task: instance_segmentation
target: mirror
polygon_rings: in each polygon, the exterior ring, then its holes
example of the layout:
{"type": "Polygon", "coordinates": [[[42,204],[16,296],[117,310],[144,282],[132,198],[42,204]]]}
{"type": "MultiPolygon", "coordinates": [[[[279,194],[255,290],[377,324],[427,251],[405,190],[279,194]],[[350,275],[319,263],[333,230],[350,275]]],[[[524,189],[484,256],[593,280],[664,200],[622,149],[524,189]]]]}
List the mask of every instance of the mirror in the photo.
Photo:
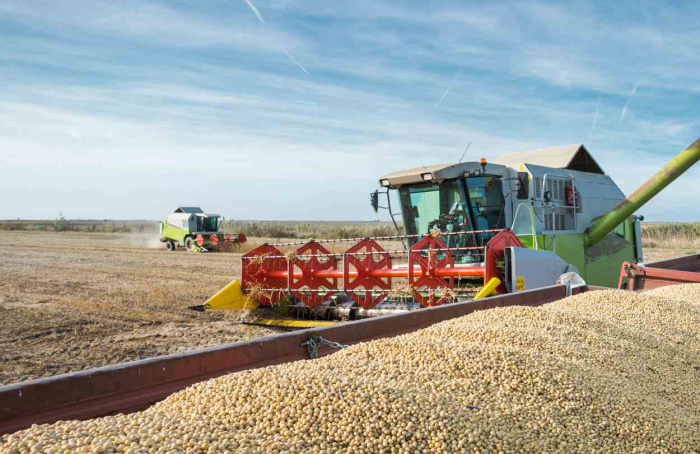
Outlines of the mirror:
{"type": "Polygon", "coordinates": [[[517,175],[518,184],[517,193],[517,199],[521,200],[529,198],[529,176],[528,172],[518,172],[517,175]]]}
{"type": "Polygon", "coordinates": [[[375,213],[379,212],[378,211],[378,190],[375,190],[374,192],[370,194],[370,199],[371,205],[375,213]]]}

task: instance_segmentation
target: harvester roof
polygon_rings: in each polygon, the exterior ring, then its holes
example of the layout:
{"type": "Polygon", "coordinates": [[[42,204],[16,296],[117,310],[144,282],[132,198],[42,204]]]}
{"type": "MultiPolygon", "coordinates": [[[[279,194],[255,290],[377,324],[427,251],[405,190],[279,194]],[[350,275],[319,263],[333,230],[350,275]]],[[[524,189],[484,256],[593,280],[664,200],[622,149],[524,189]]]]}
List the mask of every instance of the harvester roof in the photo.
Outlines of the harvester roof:
{"type": "Polygon", "coordinates": [[[570,145],[506,154],[500,156],[494,161],[512,168],[517,168],[521,164],[530,164],[553,168],[566,169],[599,174],[606,174],[588,151],[583,144],[574,144],[570,145]]]}
{"type": "Polygon", "coordinates": [[[193,213],[195,214],[200,213],[204,213],[204,211],[199,207],[179,207],[173,212],[176,213],[193,213]]]}
{"type": "MultiPolygon", "coordinates": [[[[552,168],[565,169],[604,175],[606,174],[582,143],[563,146],[501,155],[495,159],[495,165],[519,169],[521,164],[529,164],[552,168]]],[[[464,162],[462,163],[449,163],[418,167],[384,175],[380,179],[380,184],[385,187],[397,188],[403,185],[419,183],[427,180],[422,176],[428,173],[433,175],[428,180],[438,182],[459,177],[474,167],[474,162],[464,162]]],[[[488,166],[494,166],[490,162],[488,166]]]]}
{"type": "Polygon", "coordinates": [[[461,163],[450,163],[425,166],[409,169],[384,175],[379,179],[382,186],[388,186],[395,188],[408,184],[420,183],[427,180],[422,176],[425,174],[432,174],[430,181],[439,182],[460,177],[466,172],[473,169],[475,163],[471,162],[465,162],[461,163]],[[381,183],[383,180],[388,180],[389,184],[381,183]]]}

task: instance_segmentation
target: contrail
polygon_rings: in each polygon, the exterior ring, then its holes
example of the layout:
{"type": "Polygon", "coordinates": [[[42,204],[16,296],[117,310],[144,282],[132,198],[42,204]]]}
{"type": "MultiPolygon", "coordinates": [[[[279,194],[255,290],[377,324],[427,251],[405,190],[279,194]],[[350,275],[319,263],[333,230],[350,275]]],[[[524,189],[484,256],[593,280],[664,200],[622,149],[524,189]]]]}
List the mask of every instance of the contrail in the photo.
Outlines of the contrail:
{"type": "Polygon", "coordinates": [[[592,137],[597,121],[599,114],[599,106],[602,92],[600,90],[597,102],[596,107],[595,115],[592,123],[591,130],[589,135],[588,142],[590,145],[592,137]]]}
{"type": "Polygon", "coordinates": [[[283,50],[286,55],[297,65],[308,75],[310,75],[310,74],[302,64],[298,61],[283,47],[282,48],[283,50]]]}
{"type": "Polygon", "coordinates": [[[622,110],[619,122],[623,121],[627,113],[628,109],[628,107],[632,98],[635,94],[637,90],[639,84],[637,83],[636,82],[632,90],[629,95],[626,103],[622,110]]]}
{"type": "Polygon", "coordinates": [[[250,8],[254,13],[257,17],[261,23],[265,23],[264,19],[262,17],[260,12],[250,0],[243,0],[250,8]]]}
{"type": "Polygon", "coordinates": [[[450,82],[445,91],[438,101],[435,105],[435,108],[439,106],[450,90],[453,85],[461,75],[462,71],[463,70],[459,70],[459,71],[455,76],[451,82],[450,82]]]}
{"type": "MultiPolygon", "coordinates": [[[[257,17],[261,23],[265,23],[264,19],[259,11],[251,1],[252,0],[242,0],[247,4],[257,17]]],[[[308,75],[311,75],[304,66],[298,61],[283,47],[281,48],[287,56],[298,66],[308,75]]]]}

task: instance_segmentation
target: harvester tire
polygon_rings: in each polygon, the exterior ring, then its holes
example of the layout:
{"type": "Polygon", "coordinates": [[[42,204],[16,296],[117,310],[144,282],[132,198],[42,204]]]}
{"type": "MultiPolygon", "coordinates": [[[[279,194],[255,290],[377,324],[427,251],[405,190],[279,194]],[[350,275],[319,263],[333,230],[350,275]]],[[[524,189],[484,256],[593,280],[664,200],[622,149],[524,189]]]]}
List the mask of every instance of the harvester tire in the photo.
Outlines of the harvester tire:
{"type": "Polygon", "coordinates": [[[168,251],[175,251],[176,247],[174,242],[172,241],[167,241],[166,243],[166,247],[168,251]]]}
{"type": "Polygon", "coordinates": [[[189,237],[186,237],[184,242],[186,250],[190,252],[194,250],[194,247],[195,243],[193,239],[194,238],[187,236],[189,237]]]}

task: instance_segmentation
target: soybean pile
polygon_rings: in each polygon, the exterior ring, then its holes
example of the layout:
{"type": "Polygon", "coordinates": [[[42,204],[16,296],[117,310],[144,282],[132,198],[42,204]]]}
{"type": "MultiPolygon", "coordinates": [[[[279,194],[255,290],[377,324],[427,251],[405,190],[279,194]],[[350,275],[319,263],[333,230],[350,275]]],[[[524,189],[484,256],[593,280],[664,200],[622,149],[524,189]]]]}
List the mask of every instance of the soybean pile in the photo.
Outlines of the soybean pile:
{"type": "Polygon", "coordinates": [[[646,295],[612,290],[588,292],[537,308],[515,307],[488,310],[440,323],[410,334],[358,344],[328,356],[232,374],[194,385],[139,413],[33,427],[1,439],[0,453],[60,452],[83,453],[445,453],[698,453],[700,449],[700,306],[694,296],[700,294],[700,285],[665,299],[663,289],[646,295]]]}

